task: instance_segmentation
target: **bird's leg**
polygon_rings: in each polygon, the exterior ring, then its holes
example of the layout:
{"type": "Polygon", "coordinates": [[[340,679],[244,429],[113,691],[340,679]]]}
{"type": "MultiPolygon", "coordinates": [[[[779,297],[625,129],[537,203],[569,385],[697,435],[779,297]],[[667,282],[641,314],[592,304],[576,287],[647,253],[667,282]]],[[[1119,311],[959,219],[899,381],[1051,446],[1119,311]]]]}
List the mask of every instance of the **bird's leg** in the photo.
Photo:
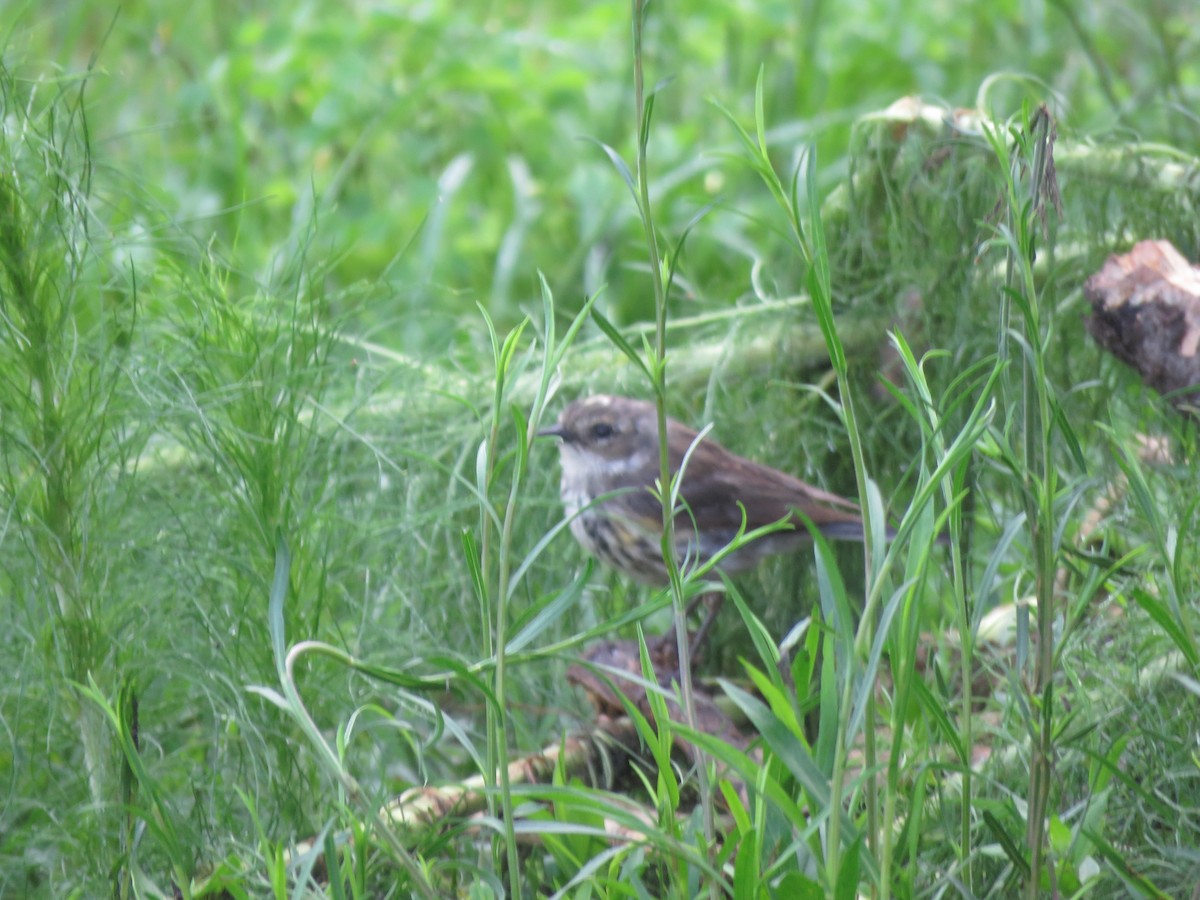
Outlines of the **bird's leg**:
{"type": "Polygon", "coordinates": [[[706,614],[699,628],[692,637],[690,644],[690,649],[693,656],[699,653],[715,620],[721,609],[725,598],[724,591],[707,591],[696,596],[688,605],[687,610],[689,614],[702,602],[706,608],[706,614]]]}

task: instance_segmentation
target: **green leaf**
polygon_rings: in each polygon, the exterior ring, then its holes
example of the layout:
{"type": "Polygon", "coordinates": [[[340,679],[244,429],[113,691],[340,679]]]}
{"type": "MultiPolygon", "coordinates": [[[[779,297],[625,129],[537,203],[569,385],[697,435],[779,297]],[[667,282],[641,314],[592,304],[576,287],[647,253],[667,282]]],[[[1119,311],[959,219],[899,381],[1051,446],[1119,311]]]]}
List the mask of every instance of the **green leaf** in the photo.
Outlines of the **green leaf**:
{"type": "Polygon", "coordinates": [[[787,725],[778,718],[760,701],[730,682],[719,678],[718,683],[725,692],[743,711],[774,753],[809,794],[811,809],[827,810],[830,800],[830,790],[828,780],[817,766],[808,750],[787,725]]]}
{"type": "Polygon", "coordinates": [[[1141,587],[1133,586],[1129,592],[1138,606],[1144,610],[1173,642],[1193,668],[1200,666],[1200,650],[1184,629],[1175,615],[1162,600],[1141,587]]]}
{"type": "Polygon", "coordinates": [[[948,701],[933,694],[922,678],[912,678],[912,687],[925,713],[932,719],[936,732],[949,744],[962,767],[966,767],[969,763],[967,752],[962,742],[960,734],[947,713],[948,701]]]}
{"type": "Polygon", "coordinates": [[[592,316],[597,325],[609,340],[615,346],[628,358],[637,365],[651,383],[656,382],[646,364],[645,359],[624,337],[617,328],[598,311],[593,309],[592,316]]]}
{"type": "Polygon", "coordinates": [[[487,585],[482,571],[479,550],[473,532],[468,529],[463,529],[460,536],[464,560],[467,565],[471,584],[480,608],[481,616],[481,622],[486,626],[490,618],[487,585]]]}
{"type": "Polygon", "coordinates": [[[765,109],[764,96],[765,64],[760,64],[756,79],[755,94],[755,118],[757,146],[760,156],[765,160],[769,157],[765,126],[765,109]]]}
{"type": "Polygon", "coordinates": [[[842,865],[837,875],[837,882],[834,888],[834,897],[838,900],[857,900],[860,872],[861,854],[864,848],[864,837],[860,834],[847,849],[846,853],[841,857],[842,865]]]}
{"type": "Polygon", "coordinates": [[[863,725],[867,703],[875,690],[876,676],[884,647],[887,641],[892,621],[912,583],[908,582],[902,585],[895,591],[881,614],[868,659],[859,679],[858,689],[853,700],[852,712],[846,728],[847,740],[852,739],[863,725]]]}
{"type": "Polygon", "coordinates": [[[269,596],[267,619],[273,654],[276,662],[277,670],[282,677],[285,670],[286,644],[283,608],[288,589],[291,554],[282,530],[276,531],[276,546],[274,574],[269,596]]]}
{"type": "Polygon", "coordinates": [[[1030,865],[1017,841],[1005,829],[1003,825],[991,811],[985,810],[982,815],[985,824],[999,844],[1006,855],[1020,873],[1022,877],[1028,879],[1030,872],[1030,865]]]}
{"type": "Polygon", "coordinates": [[[780,880],[774,896],[778,898],[794,898],[794,900],[825,900],[826,894],[821,885],[795,870],[789,872],[780,880]]]}
{"type": "Polygon", "coordinates": [[[750,608],[732,580],[723,571],[719,573],[725,586],[726,596],[732,599],[746,628],[765,671],[772,673],[772,682],[781,687],[781,678],[778,673],[778,666],[780,659],[779,652],[766,626],[750,608]]]}
{"type": "Polygon", "coordinates": [[[520,620],[514,622],[514,629],[522,629],[507,643],[506,654],[511,655],[519,652],[529,645],[551,625],[559,620],[566,611],[581,597],[586,586],[586,576],[589,570],[585,570],[581,577],[577,577],[568,588],[546,598],[524,614],[520,620]],[[523,620],[530,617],[530,613],[534,613],[528,624],[523,625],[523,620]]]}
{"type": "Polygon", "coordinates": [[[655,102],[655,91],[652,91],[645,97],[642,116],[639,129],[639,144],[643,149],[648,147],[649,142],[650,130],[655,102]]]}
{"type": "Polygon", "coordinates": [[[759,853],[756,833],[752,830],[741,833],[735,862],[733,884],[735,897],[751,899],[768,896],[759,869],[759,853]]]}
{"type": "Polygon", "coordinates": [[[510,407],[510,414],[514,424],[516,437],[515,446],[517,461],[514,479],[517,484],[524,480],[527,470],[529,445],[528,434],[528,422],[521,407],[514,402],[510,407]]]}
{"type": "Polygon", "coordinates": [[[1135,869],[1116,848],[1109,844],[1100,834],[1084,829],[1083,834],[1092,842],[1100,856],[1112,867],[1112,871],[1133,895],[1154,900],[1170,900],[1170,896],[1155,886],[1150,880],[1135,869]]]}
{"type": "Polygon", "coordinates": [[[603,142],[590,137],[585,137],[584,140],[588,140],[601,148],[617,171],[629,190],[637,208],[641,213],[641,200],[633,173],[617,151],[607,144],[603,142]]]}

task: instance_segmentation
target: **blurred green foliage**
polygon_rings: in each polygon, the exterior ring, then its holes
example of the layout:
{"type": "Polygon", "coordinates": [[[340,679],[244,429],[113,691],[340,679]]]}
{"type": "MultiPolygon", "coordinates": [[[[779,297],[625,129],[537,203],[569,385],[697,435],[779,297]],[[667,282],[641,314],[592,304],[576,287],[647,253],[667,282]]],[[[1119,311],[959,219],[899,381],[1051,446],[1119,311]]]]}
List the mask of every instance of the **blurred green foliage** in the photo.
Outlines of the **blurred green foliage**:
{"type": "MultiPolygon", "coordinates": [[[[629,159],[633,130],[628,4],[525,2],[178,3],[161,0],[112,8],[68,2],[29,4],[8,20],[7,61],[32,77],[47,77],[46,62],[74,72],[97,59],[91,94],[97,152],[104,165],[128,177],[197,242],[236,256],[245,279],[265,279],[316,217],[320,244],[337,260],[326,273],[337,297],[330,304],[384,344],[407,351],[443,352],[464,339],[456,325],[480,303],[506,328],[536,301],[538,268],[566,306],[606,284],[602,308],[620,322],[648,318],[651,302],[630,200],[594,141],[607,142],[629,159]]],[[[676,304],[683,313],[754,300],[747,277],[754,262],[767,261],[765,288],[780,295],[802,285],[772,229],[770,211],[742,166],[724,157],[732,136],[708,98],[748,114],[757,69],[766,66],[767,119],[780,165],[789,169],[802,145],[815,141],[826,187],[843,179],[854,119],[912,93],[953,106],[971,106],[988,75],[1011,70],[1040,79],[1066,134],[1112,132],[1187,146],[1200,136],[1200,121],[1187,107],[1200,77],[1194,46],[1199,14],[1189,3],[946,2],[922,3],[863,0],[843,4],[703,1],[657,11],[647,26],[649,78],[660,81],[650,161],[659,227],[671,241],[701,208],[718,205],[689,239],[676,304]]],[[[137,234],[162,230],[133,199],[112,198],[111,227],[137,234]]],[[[1011,110],[1016,89],[992,91],[997,111],[1011,110]]]]}
{"type": "MultiPolygon", "coordinates": [[[[176,869],[204,875],[213,859],[246,873],[251,892],[267,891],[249,817],[263,817],[262,838],[284,844],[329,822],[330,788],[289,723],[245,688],[275,677],[263,614],[277,531],[293,549],[288,639],[324,638],[370,661],[399,666],[479,660],[487,623],[471,590],[460,538],[479,523],[472,469],[488,416],[490,354],[477,303],[506,331],[541,305],[536,271],[544,271],[564,317],[604,285],[598,308],[623,325],[637,325],[653,310],[643,241],[630,196],[596,141],[631,159],[634,134],[629,11],[627,3],[137,1],[119,7],[48,0],[6,5],[0,31],[4,165],[25,205],[0,231],[44,262],[37,288],[67,311],[41,331],[61,392],[40,395],[26,375],[41,365],[18,327],[9,334],[0,389],[5,465],[0,475],[4,664],[17,674],[0,693],[0,782],[14,785],[0,812],[0,893],[92,896],[138,861],[133,833],[149,806],[133,792],[100,830],[80,763],[80,729],[111,743],[111,734],[80,714],[74,685],[93,675],[107,696],[139,696],[144,756],[185,845],[176,869]],[[76,463],[58,490],[70,516],[58,522],[28,497],[52,486],[47,445],[76,463]],[[40,398],[62,400],[63,445],[39,432],[40,398]],[[60,190],[35,178],[58,140],[60,190]],[[76,589],[71,617],[58,616],[54,579],[76,589]]],[[[802,305],[771,302],[803,292],[804,276],[768,197],[734,152],[732,131],[710,97],[748,123],[760,66],[775,165],[790,172],[812,142],[827,203],[835,300],[872,354],[881,322],[913,300],[949,359],[932,364],[933,380],[951,378],[995,346],[996,257],[977,258],[996,183],[970,140],[912,157],[891,127],[861,120],[905,95],[1012,115],[1028,97],[1049,102],[1073,146],[1159,141],[1187,150],[1200,139],[1200,12],[1187,2],[761,2],[702,0],[652,10],[646,60],[657,91],[649,161],[656,220],[671,247],[700,210],[713,206],[688,238],[672,300],[672,335],[675,412],[735,449],[839,492],[850,484],[842,426],[820,395],[794,385],[813,355],[790,328],[811,315],[802,305]],[[687,371],[687,350],[704,343],[703,363],[687,371]]],[[[1194,193],[1074,167],[1064,229],[1083,251],[1044,258],[1046,302],[1056,308],[1053,378],[1066,412],[1090,441],[1098,416],[1129,438],[1159,413],[1083,341],[1078,286],[1090,260],[1166,222],[1184,253],[1198,255],[1194,193]]],[[[331,731],[356,711],[345,757],[373,797],[468,769],[482,701],[462,693],[422,705],[372,679],[317,665],[298,674],[316,716],[331,731]],[[462,735],[440,733],[432,707],[454,715],[462,735]]],[[[578,706],[558,660],[514,672],[513,743],[524,750],[559,734],[578,706]]],[[[811,559],[778,559],[744,579],[772,633],[783,633],[813,602],[811,559]]],[[[887,501],[902,504],[917,440],[894,405],[879,403],[863,431],[887,501]]],[[[515,547],[528,551],[559,518],[552,448],[536,447],[515,547]]],[[[645,598],[638,588],[595,574],[586,595],[545,636],[565,639],[645,598]]],[[[518,618],[570,581],[583,557],[562,534],[513,593],[518,618]]],[[[644,390],[602,342],[585,340],[571,358],[570,389],[644,390]]],[[[1184,535],[1196,516],[1187,434],[1173,434],[1182,457],[1154,483],[1184,535]]],[[[1015,506],[1004,488],[982,492],[976,523],[993,538],[1015,506]]],[[[994,595],[1006,600],[1028,585],[1019,548],[998,565],[994,595]]],[[[1122,697],[1115,673],[1093,665],[1077,680],[1100,679],[1107,696],[1122,697]]],[[[429,857],[459,863],[449,837],[431,835],[429,857]]],[[[165,872],[160,848],[144,838],[147,871],[165,872]]],[[[1136,546],[1142,521],[1128,516],[1119,537],[1136,546]]],[[[1154,584],[1148,553],[1129,580],[1154,584]]],[[[740,648],[731,640],[709,660],[732,663],[740,648]]],[[[1184,545],[1179,566],[1191,584],[1194,552],[1184,545]]],[[[1156,652],[1155,637],[1131,636],[1139,653],[1156,652]]],[[[519,439],[507,422],[498,439],[508,449],[519,439]]]]}

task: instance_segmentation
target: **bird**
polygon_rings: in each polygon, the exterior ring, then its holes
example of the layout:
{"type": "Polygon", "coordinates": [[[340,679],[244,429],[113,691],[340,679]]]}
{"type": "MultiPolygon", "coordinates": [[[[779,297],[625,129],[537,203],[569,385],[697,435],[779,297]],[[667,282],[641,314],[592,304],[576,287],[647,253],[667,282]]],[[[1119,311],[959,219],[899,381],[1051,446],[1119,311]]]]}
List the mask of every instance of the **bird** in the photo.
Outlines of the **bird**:
{"type": "MultiPolygon", "coordinates": [[[[662,554],[663,512],[656,485],[661,473],[657,410],[651,402],[628,397],[599,394],[575,400],[567,405],[554,425],[539,430],[539,435],[559,438],[561,474],[560,495],[573,537],[593,556],[636,581],[661,586],[669,582],[662,554]]],[[[784,520],[793,527],[760,536],[723,557],[717,567],[729,574],[751,569],[768,556],[793,551],[811,540],[804,518],[828,539],[862,541],[865,533],[859,507],[851,501],[815,487],[785,473],[737,455],[676,420],[667,419],[667,441],[671,474],[678,473],[689,450],[674,518],[676,558],[682,566],[707,563],[733,540],[743,525],[749,531],[784,520]]]]}

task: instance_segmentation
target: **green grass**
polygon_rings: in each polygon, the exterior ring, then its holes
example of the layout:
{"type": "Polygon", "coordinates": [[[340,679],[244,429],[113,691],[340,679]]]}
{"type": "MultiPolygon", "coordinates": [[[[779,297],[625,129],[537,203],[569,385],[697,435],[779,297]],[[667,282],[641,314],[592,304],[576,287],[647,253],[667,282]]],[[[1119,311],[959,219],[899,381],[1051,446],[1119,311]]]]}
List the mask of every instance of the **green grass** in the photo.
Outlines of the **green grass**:
{"type": "MultiPolygon", "coordinates": [[[[1054,878],[1061,896],[1186,896],[1198,879],[1195,431],[1085,337],[1081,283],[1111,253],[1142,237],[1164,237],[1197,258],[1195,12],[1189,7],[852,4],[697,4],[649,9],[638,60],[654,112],[639,130],[629,7],[602,3],[568,15],[559,4],[210,6],[163,1],[109,12],[78,3],[27,4],[5,19],[0,49],[0,670],[0,894],[19,896],[549,896],[1039,896],[1054,878]],[[624,798],[567,781],[532,787],[504,778],[505,764],[589,724],[592,713],[563,676],[586,644],[613,633],[628,637],[650,592],[595,568],[561,531],[554,448],[530,437],[569,398],[595,389],[664,397],[665,408],[738,451],[870,505],[876,495],[905,534],[897,544],[826,548],[771,562],[737,580],[704,666],[763,736],[760,755],[746,755],[656,713],[641,724],[659,763],[644,770],[637,817],[624,798]],[[403,789],[478,776],[488,785],[482,818],[411,830],[378,814],[403,789]],[[913,92],[954,107],[980,105],[999,131],[955,133],[875,115],[913,92]],[[1037,209],[1035,104],[1046,101],[1057,118],[1062,217],[1037,209]],[[748,806],[715,775],[666,764],[669,733],[685,734],[752,786],[748,806]],[[998,655],[975,635],[989,609],[1037,595],[998,655]],[[1091,506],[1119,478],[1127,485],[1086,547],[1073,542],[1091,506]],[[1137,434],[1165,435],[1173,460],[1156,466],[1139,459],[1137,434]],[[995,692],[972,707],[973,660],[988,660],[995,692]],[[811,615],[783,677],[776,642],[811,615]],[[607,818],[645,837],[640,845],[610,841],[600,830],[607,818]],[[994,755],[972,774],[963,760],[982,737],[994,755]],[[314,838],[326,853],[289,864],[290,847],[314,838]],[[916,650],[930,635],[942,652],[919,671],[916,650]],[[730,807],[692,809],[696,784],[730,807]],[[875,373],[885,363],[897,390],[880,391],[875,373]],[[928,546],[946,528],[952,548],[928,546]]],[[[665,609],[640,621],[647,634],[671,629],[665,609]]]]}

